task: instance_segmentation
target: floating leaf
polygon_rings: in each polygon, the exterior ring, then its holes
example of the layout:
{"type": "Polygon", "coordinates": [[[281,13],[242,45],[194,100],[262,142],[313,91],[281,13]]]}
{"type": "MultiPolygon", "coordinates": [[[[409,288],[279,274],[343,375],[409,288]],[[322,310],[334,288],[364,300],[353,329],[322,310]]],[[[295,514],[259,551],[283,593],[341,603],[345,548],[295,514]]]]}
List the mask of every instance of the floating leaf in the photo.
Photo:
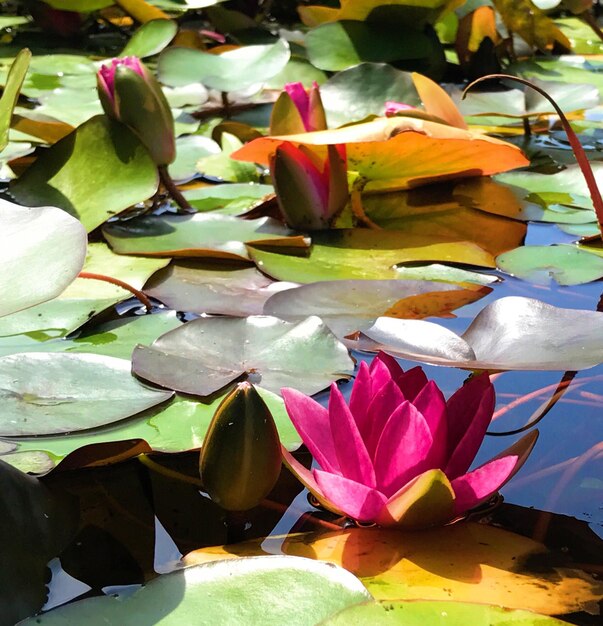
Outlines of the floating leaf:
{"type": "Polygon", "coordinates": [[[427,234],[410,234],[397,230],[342,229],[314,233],[312,239],[313,243],[309,256],[303,257],[271,252],[254,247],[249,247],[249,254],[260,270],[277,280],[304,283],[327,280],[368,279],[394,279],[400,277],[395,264],[438,261],[494,268],[493,256],[472,242],[446,236],[435,238],[427,234]]]}
{"type": "Polygon", "coordinates": [[[195,261],[174,262],[164,270],[156,274],[145,286],[145,293],[159,300],[174,310],[197,313],[218,314],[235,316],[262,315],[265,301],[278,291],[295,287],[294,283],[276,283],[261,273],[255,267],[222,267],[211,262],[195,261]]]}
{"type": "Polygon", "coordinates": [[[193,207],[199,211],[217,211],[226,215],[237,215],[245,212],[253,207],[266,197],[272,195],[274,191],[271,185],[239,183],[224,185],[212,185],[191,189],[184,192],[185,197],[193,207]]]}
{"type": "Polygon", "coordinates": [[[419,98],[409,73],[398,70],[385,63],[362,63],[333,75],[320,89],[320,93],[327,116],[329,126],[334,127],[351,122],[355,122],[371,115],[383,116],[385,112],[385,101],[392,101],[405,103],[411,106],[419,105],[419,98]]]}
{"type": "Polygon", "coordinates": [[[293,290],[282,291],[271,296],[264,305],[264,314],[279,317],[290,321],[302,319],[310,315],[318,315],[339,337],[366,326],[369,321],[381,316],[387,316],[403,318],[421,318],[430,316],[447,315],[454,309],[479,299],[492,290],[487,287],[476,287],[464,289],[458,285],[416,280],[343,280],[339,281],[323,281],[305,285],[293,290]]]}
{"type": "Polygon", "coordinates": [[[157,54],[163,50],[171,41],[175,36],[178,30],[178,26],[175,21],[167,19],[156,19],[144,23],[132,36],[124,48],[120,56],[124,57],[129,56],[135,56],[143,58],[157,54]]]}
{"type": "Polygon", "coordinates": [[[219,154],[220,150],[218,144],[209,138],[198,135],[186,135],[176,139],[176,158],[174,162],[169,165],[169,174],[175,180],[187,180],[194,177],[198,173],[196,165],[199,159],[206,156],[219,154]]]}
{"type": "Polygon", "coordinates": [[[198,82],[202,83],[209,88],[224,91],[241,90],[256,84],[261,84],[274,76],[284,68],[290,57],[289,46],[285,40],[279,39],[276,43],[269,45],[244,46],[218,55],[187,48],[174,47],[164,51],[159,58],[158,73],[161,82],[170,86],[178,86],[198,82]]]}
{"type": "Polygon", "coordinates": [[[350,377],[355,367],[346,349],[317,317],[310,317],[297,324],[266,316],[253,316],[244,319],[230,318],[199,318],[186,323],[181,327],[162,336],[149,347],[138,345],[133,354],[133,371],[136,375],[165,387],[193,395],[208,396],[245,374],[250,381],[276,393],[283,387],[292,387],[311,395],[325,388],[333,380],[350,377]]]}
{"type": "Polygon", "coordinates": [[[133,626],[145,621],[153,624],[159,620],[166,626],[190,623],[191,616],[201,613],[207,621],[216,624],[261,624],[271,626],[293,623],[303,626],[311,626],[346,607],[369,599],[370,595],[357,578],[341,567],[286,555],[235,559],[228,562],[199,565],[161,576],[134,592],[81,600],[28,620],[23,623],[47,625],[73,623],[104,626],[108,623],[133,626]]]}
{"type": "MultiPolygon", "coordinates": [[[[61,337],[78,328],[96,314],[121,301],[132,296],[130,292],[116,285],[103,281],[81,278],[77,277],[58,297],[31,308],[0,319],[0,337],[34,332],[39,340],[61,337]]],[[[92,242],[89,246],[83,268],[85,272],[113,277],[124,282],[140,290],[148,278],[157,270],[167,265],[169,259],[159,259],[122,256],[112,253],[106,244],[92,242]]]]}
{"type": "Polygon", "coordinates": [[[37,206],[46,205],[58,206],[79,219],[89,232],[117,213],[150,197],[157,190],[158,178],[156,168],[147,151],[133,133],[122,124],[103,116],[97,116],[86,122],[46,151],[11,187],[11,194],[22,204],[37,206]]]}
{"type": "Polygon", "coordinates": [[[231,216],[215,214],[195,214],[193,215],[168,215],[141,217],[123,222],[112,222],[103,227],[103,233],[114,251],[120,254],[134,254],[150,256],[209,257],[222,259],[243,260],[248,259],[246,243],[253,243],[264,246],[307,248],[308,240],[301,236],[294,236],[293,232],[274,219],[264,218],[253,220],[245,220],[231,216]]]}
{"type": "Polygon", "coordinates": [[[58,497],[39,481],[6,464],[0,459],[0,541],[2,556],[0,567],[0,602],[2,606],[2,619],[4,624],[13,624],[40,610],[47,599],[47,562],[60,554],[72,538],[77,528],[77,511],[74,500],[66,497],[58,497]]]}
{"type": "Polygon", "coordinates": [[[561,285],[574,285],[588,283],[603,277],[603,258],[572,245],[556,245],[552,246],[524,246],[505,253],[497,257],[497,267],[507,273],[535,284],[548,284],[552,279],[561,285]]]}
{"type": "Polygon", "coordinates": [[[234,183],[250,183],[257,182],[259,178],[258,170],[253,164],[245,163],[231,159],[231,154],[242,147],[243,144],[239,138],[227,132],[223,132],[221,136],[221,145],[222,151],[217,154],[213,154],[206,156],[201,154],[196,163],[196,171],[206,176],[210,176],[234,183]]]}
{"type": "Polygon", "coordinates": [[[52,207],[33,208],[25,207],[0,199],[0,264],[2,271],[0,282],[0,317],[34,306],[58,296],[76,277],[82,268],[86,254],[87,238],[85,231],[80,223],[60,209],[52,207]]]}
{"type": "MultiPolygon", "coordinates": [[[[469,603],[477,598],[484,603],[556,615],[583,610],[598,613],[597,603],[603,590],[601,582],[586,574],[562,566],[550,567],[551,555],[543,545],[533,540],[495,527],[473,523],[461,523],[450,526],[416,532],[380,529],[342,529],[336,532],[322,532],[277,536],[228,546],[202,548],[187,555],[183,561],[188,565],[257,554],[276,553],[310,557],[341,565],[359,577],[376,599],[381,601],[416,600],[450,600],[469,603]]],[[[474,624],[470,621],[456,624],[474,624]]]]}
{"type": "Polygon", "coordinates": [[[270,156],[284,140],[297,145],[312,146],[319,157],[325,159],[327,144],[346,144],[348,169],[367,179],[366,191],[381,192],[407,188],[455,177],[487,175],[529,165],[520,150],[510,144],[481,134],[426,120],[407,117],[379,118],[369,122],[344,127],[339,129],[278,137],[266,137],[253,140],[231,155],[236,159],[268,165],[270,156]],[[423,157],[429,153],[429,160],[423,157]]]}
{"type": "Polygon", "coordinates": [[[443,626],[454,626],[462,624],[471,624],[471,626],[562,626],[568,623],[547,616],[539,615],[530,611],[514,610],[494,605],[474,604],[466,602],[406,601],[389,601],[379,603],[375,602],[355,605],[344,610],[323,622],[324,626],[359,626],[370,623],[376,626],[400,625],[409,626],[424,626],[425,624],[443,626]]]}
{"type": "Polygon", "coordinates": [[[488,305],[478,314],[462,336],[434,323],[418,320],[400,320],[381,317],[352,344],[354,348],[370,352],[382,350],[400,357],[438,365],[446,365],[472,369],[499,370],[579,370],[588,368],[603,362],[603,315],[594,311],[558,308],[535,299],[511,296],[499,299],[488,305]]]}
{"type": "Polygon", "coordinates": [[[90,354],[58,354],[41,352],[12,355],[0,358],[0,398],[4,407],[0,420],[0,436],[19,436],[64,433],[92,428],[120,420],[152,407],[171,398],[174,393],[153,389],[143,385],[130,375],[130,363],[126,360],[90,354]]]}

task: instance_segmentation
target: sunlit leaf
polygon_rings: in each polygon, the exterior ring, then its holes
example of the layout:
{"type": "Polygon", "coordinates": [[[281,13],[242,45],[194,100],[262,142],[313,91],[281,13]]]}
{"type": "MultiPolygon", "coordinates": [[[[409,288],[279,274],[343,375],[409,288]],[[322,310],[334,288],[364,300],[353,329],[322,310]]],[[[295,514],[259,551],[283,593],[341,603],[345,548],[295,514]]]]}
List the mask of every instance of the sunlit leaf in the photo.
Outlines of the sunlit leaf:
{"type": "MultiPolygon", "coordinates": [[[[34,332],[40,341],[63,336],[82,325],[96,314],[133,295],[121,286],[98,280],[76,278],[58,297],[26,310],[0,318],[0,337],[34,332]]],[[[105,275],[125,282],[139,290],[153,273],[168,263],[168,259],[157,259],[115,255],[105,244],[93,243],[88,246],[83,270],[88,273],[105,275]]]]}
{"type": "Polygon", "coordinates": [[[263,199],[275,192],[271,185],[240,183],[234,183],[227,185],[212,185],[184,191],[185,197],[193,207],[199,211],[216,211],[228,215],[238,215],[245,212],[257,204],[263,199]]]}
{"type": "Polygon", "coordinates": [[[316,146],[315,150],[324,158],[327,144],[346,144],[348,169],[367,179],[366,191],[383,191],[403,189],[454,177],[487,175],[527,165],[527,161],[520,150],[510,144],[484,135],[429,121],[406,117],[380,118],[373,121],[333,130],[278,137],[267,137],[254,140],[233,154],[233,158],[267,165],[270,156],[285,139],[295,145],[316,146]],[[428,152],[430,159],[423,158],[428,152]]]}
{"type": "Polygon", "coordinates": [[[172,392],[153,389],[143,385],[130,375],[130,364],[127,360],[89,354],[59,354],[39,352],[6,356],[0,359],[0,398],[4,407],[0,421],[0,436],[15,436],[51,434],[70,432],[92,428],[120,420],[152,407],[171,398],[172,392]]]}
{"type": "Polygon", "coordinates": [[[170,257],[174,256],[193,257],[210,257],[223,259],[244,260],[248,258],[245,244],[253,242],[259,245],[284,246],[307,248],[308,243],[307,239],[294,233],[275,220],[268,218],[245,220],[228,215],[198,213],[193,215],[167,215],[136,218],[123,223],[115,222],[107,224],[103,229],[103,233],[114,251],[120,254],[170,257]]]}
{"type": "Polygon", "coordinates": [[[472,523],[461,523],[450,526],[417,532],[377,529],[345,529],[335,532],[322,532],[277,536],[224,547],[210,547],[197,550],[185,556],[185,564],[202,563],[239,556],[270,553],[288,554],[320,559],[341,565],[359,577],[376,599],[381,601],[404,600],[450,600],[470,603],[477,598],[484,603],[556,615],[582,610],[598,612],[597,603],[603,589],[601,582],[575,569],[549,566],[551,556],[543,545],[531,539],[491,526],[472,523]]]}
{"type": "Polygon", "coordinates": [[[289,59],[290,53],[288,43],[280,38],[275,44],[268,45],[246,46],[217,55],[191,49],[174,47],[163,52],[159,60],[158,71],[161,82],[170,86],[176,86],[199,82],[212,89],[223,91],[240,90],[255,84],[261,84],[274,76],[284,68],[289,59]]]}
{"type": "Polygon", "coordinates": [[[446,365],[472,369],[501,370],[579,370],[588,368],[603,362],[603,316],[595,311],[559,308],[534,299],[514,296],[498,299],[484,308],[461,336],[437,324],[420,320],[402,320],[380,317],[373,326],[360,335],[359,341],[351,342],[356,349],[371,351],[383,350],[394,355],[437,365],[446,365]]]}
{"type": "Polygon", "coordinates": [[[358,626],[369,623],[379,626],[399,625],[410,626],[422,626],[426,624],[441,626],[455,626],[461,624],[471,624],[471,626],[506,626],[510,625],[523,626],[562,626],[567,623],[553,618],[522,610],[512,610],[498,606],[460,602],[434,601],[387,601],[380,603],[376,602],[356,605],[344,610],[323,622],[324,626],[358,626]]]}
{"type": "Polygon", "coordinates": [[[174,310],[190,312],[239,316],[258,315],[262,314],[265,301],[278,291],[295,287],[294,283],[281,283],[273,281],[253,267],[222,266],[209,262],[191,260],[173,263],[162,271],[157,273],[145,286],[145,293],[159,300],[174,310]]]}
{"type": "Polygon", "coordinates": [[[9,71],[0,100],[0,153],[4,150],[8,143],[12,115],[28,68],[31,57],[31,52],[27,49],[23,49],[16,57],[9,71]]]}
{"type": "Polygon", "coordinates": [[[293,623],[303,626],[311,626],[346,607],[369,599],[370,595],[357,578],[344,569],[324,563],[287,556],[271,556],[232,560],[228,562],[199,565],[161,576],[135,592],[82,600],[24,622],[24,624],[52,624],[78,623],[90,625],[120,624],[124,626],[137,625],[143,620],[154,622],[160,621],[167,626],[190,622],[191,616],[201,614],[214,624],[249,624],[260,623],[270,626],[293,623]]]}
{"type": "Polygon", "coordinates": [[[87,240],[86,233],[81,224],[62,210],[52,207],[31,208],[22,206],[0,199],[0,263],[2,274],[0,278],[0,316],[5,316],[52,299],[60,294],[76,277],[82,268],[86,254],[87,240]]]}
{"type": "Polygon", "coordinates": [[[143,58],[157,54],[163,50],[170,42],[176,34],[178,29],[176,22],[166,19],[154,19],[143,24],[132,36],[122,51],[121,56],[135,56],[143,58]]]}
{"type": "Polygon", "coordinates": [[[85,123],[46,151],[11,187],[11,193],[20,203],[36,206],[51,205],[60,207],[80,220],[89,232],[111,217],[138,202],[146,200],[156,191],[158,182],[156,167],[145,148],[131,131],[123,125],[104,116],[98,116],[85,123]]]}
{"type": "Polygon", "coordinates": [[[176,158],[174,162],[169,165],[169,174],[175,181],[191,179],[198,173],[197,166],[197,161],[201,158],[211,155],[220,154],[220,148],[216,142],[209,138],[198,135],[186,135],[176,139],[176,158]]]}
{"type": "Polygon", "coordinates": [[[212,317],[195,319],[157,339],[150,347],[137,346],[133,354],[132,370],[138,376],[167,388],[194,395],[208,396],[244,375],[253,383],[277,394],[282,387],[292,387],[312,395],[328,386],[334,380],[349,377],[353,372],[354,364],[346,349],[317,317],[310,317],[299,323],[290,323],[270,316],[253,316],[244,319],[212,317]]]}

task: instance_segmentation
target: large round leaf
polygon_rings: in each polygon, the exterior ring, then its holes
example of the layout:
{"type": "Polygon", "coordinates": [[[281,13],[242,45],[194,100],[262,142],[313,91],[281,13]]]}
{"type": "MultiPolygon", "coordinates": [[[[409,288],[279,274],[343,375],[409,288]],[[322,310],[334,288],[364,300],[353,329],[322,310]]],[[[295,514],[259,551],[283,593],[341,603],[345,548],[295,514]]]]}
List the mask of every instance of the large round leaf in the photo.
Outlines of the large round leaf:
{"type": "Polygon", "coordinates": [[[103,227],[103,233],[114,251],[119,254],[156,256],[209,257],[234,260],[238,261],[248,259],[246,243],[254,243],[261,245],[296,247],[306,248],[309,243],[308,239],[295,233],[273,218],[261,218],[253,220],[246,220],[227,215],[198,213],[191,215],[168,215],[141,217],[123,222],[112,222],[103,227]]]}
{"type": "Polygon", "coordinates": [[[0,418],[0,436],[18,436],[63,433],[88,429],[115,422],[152,407],[171,398],[173,393],[146,387],[130,375],[130,363],[126,360],[90,354],[25,353],[0,358],[0,398],[3,408],[0,418]]]}
{"type": "Polygon", "coordinates": [[[267,556],[236,559],[231,561],[194,566],[159,577],[132,594],[86,599],[28,620],[23,624],[62,625],[69,623],[104,626],[138,626],[142,623],[149,624],[160,623],[164,626],[177,626],[194,623],[216,624],[222,626],[239,626],[246,624],[311,626],[346,607],[369,599],[370,595],[357,578],[344,569],[333,565],[295,557],[281,556],[267,556]]]}
{"type": "Polygon", "coordinates": [[[157,190],[158,178],[156,167],[146,149],[127,126],[103,116],[97,116],[86,122],[46,151],[11,187],[11,192],[19,202],[33,206],[50,205],[58,206],[78,218],[89,232],[115,214],[150,197],[157,190]]]}
{"type": "Polygon", "coordinates": [[[350,377],[354,370],[354,363],[345,348],[317,317],[310,317],[296,324],[267,316],[253,316],[245,319],[227,318],[199,318],[165,334],[148,347],[138,345],[133,354],[133,371],[139,376],[171,389],[197,395],[208,396],[244,374],[253,382],[277,394],[282,387],[293,387],[308,394],[313,394],[325,388],[333,380],[350,377]]]}
{"type": "Polygon", "coordinates": [[[178,30],[178,26],[175,21],[164,19],[156,19],[145,23],[134,33],[124,48],[120,56],[124,57],[129,56],[136,56],[142,58],[157,54],[165,48],[175,36],[178,30]]]}
{"type": "Polygon", "coordinates": [[[86,254],[87,236],[82,224],[60,209],[52,207],[28,208],[0,199],[0,265],[2,272],[0,279],[0,317],[49,300],[59,295],[76,277],[82,268],[86,254]]]}
{"type": "Polygon", "coordinates": [[[476,317],[462,336],[439,325],[421,320],[400,320],[383,317],[361,335],[358,341],[350,342],[351,347],[372,352],[382,350],[401,357],[439,365],[446,365],[472,369],[499,370],[579,370],[589,368],[603,362],[603,314],[594,311],[559,308],[534,299],[514,296],[502,298],[486,306],[476,317]]]}
{"type": "Polygon", "coordinates": [[[196,82],[200,82],[210,88],[225,91],[241,90],[256,84],[261,84],[274,76],[284,68],[290,57],[289,46],[285,40],[279,39],[276,43],[269,45],[246,46],[225,52],[219,55],[188,48],[173,47],[163,52],[159,60],[158,71],[161,82],[170,86],[178,86],[196,82]]]}

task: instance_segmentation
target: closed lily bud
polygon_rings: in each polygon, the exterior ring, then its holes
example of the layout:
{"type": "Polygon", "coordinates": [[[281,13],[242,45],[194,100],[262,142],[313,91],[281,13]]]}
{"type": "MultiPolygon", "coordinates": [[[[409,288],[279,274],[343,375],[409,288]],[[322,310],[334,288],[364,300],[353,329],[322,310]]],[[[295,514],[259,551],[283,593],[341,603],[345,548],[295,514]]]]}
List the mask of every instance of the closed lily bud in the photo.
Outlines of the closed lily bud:
{"type": "Polygon", "coordinates": [[[320,94],[318,83],[314,82],[312,87],[306,90],[301,82],[287,84],[274,105],[270,122],[270,134],[275,135],[298,134],[298,133],[319,131],[327,129],[326,115],[320,94]]]}
{"type": "Polygon", "coordinates": [[[97,75],[97,85],[99,97],[105,113],[130,127],[146,147],[155,163],[159,166],[167,165],[175,159],[175,145],[174,122],[171,110],[158,82],[137,57],[127,57],[112,60],[111,64],[102,66],[97,75]]]}
{"type": "Polygon", "coordinates": [[[213,417],[206,435],[200,457],[200,473],[204,488],[214,502],[229,511],[244,511],[255,507],[272,490],[280,474],[281,464],[280,444],[277,430],[270,411],[254,386],[247,382],[242,382],[222,401],[213,417]]]}
{"type": "Polygon", "coordinates": [[[347,175],[347,162],[345,152],[345,145],[327,145],[327,158],[323,161],[319,156],[303,145],[297,147],[288,142],[283,142],[276,150],[270,161],[270,170],[279,206],[287,224],[293,228],[301,230],[319,230],[329,228],[348,202],[349,194],[347,175]]]}

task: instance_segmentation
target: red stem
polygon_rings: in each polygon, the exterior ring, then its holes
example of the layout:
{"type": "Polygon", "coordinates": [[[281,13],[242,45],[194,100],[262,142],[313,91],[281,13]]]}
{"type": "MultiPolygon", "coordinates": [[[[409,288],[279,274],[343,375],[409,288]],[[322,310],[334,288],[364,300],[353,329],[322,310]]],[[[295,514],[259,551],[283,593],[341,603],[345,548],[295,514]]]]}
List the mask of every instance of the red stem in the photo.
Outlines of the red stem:
{"type": "Polygon", "coordinates": [[[80,272],[78,276],[80,278],[97,280],[109,283],[115,285],[128,291],[134,295],[146,308],[148,313],[152,308],[152,304],[148,297],[143,292],[128,284],[116,278],[100,274],[85,272],[80,272]]]}

